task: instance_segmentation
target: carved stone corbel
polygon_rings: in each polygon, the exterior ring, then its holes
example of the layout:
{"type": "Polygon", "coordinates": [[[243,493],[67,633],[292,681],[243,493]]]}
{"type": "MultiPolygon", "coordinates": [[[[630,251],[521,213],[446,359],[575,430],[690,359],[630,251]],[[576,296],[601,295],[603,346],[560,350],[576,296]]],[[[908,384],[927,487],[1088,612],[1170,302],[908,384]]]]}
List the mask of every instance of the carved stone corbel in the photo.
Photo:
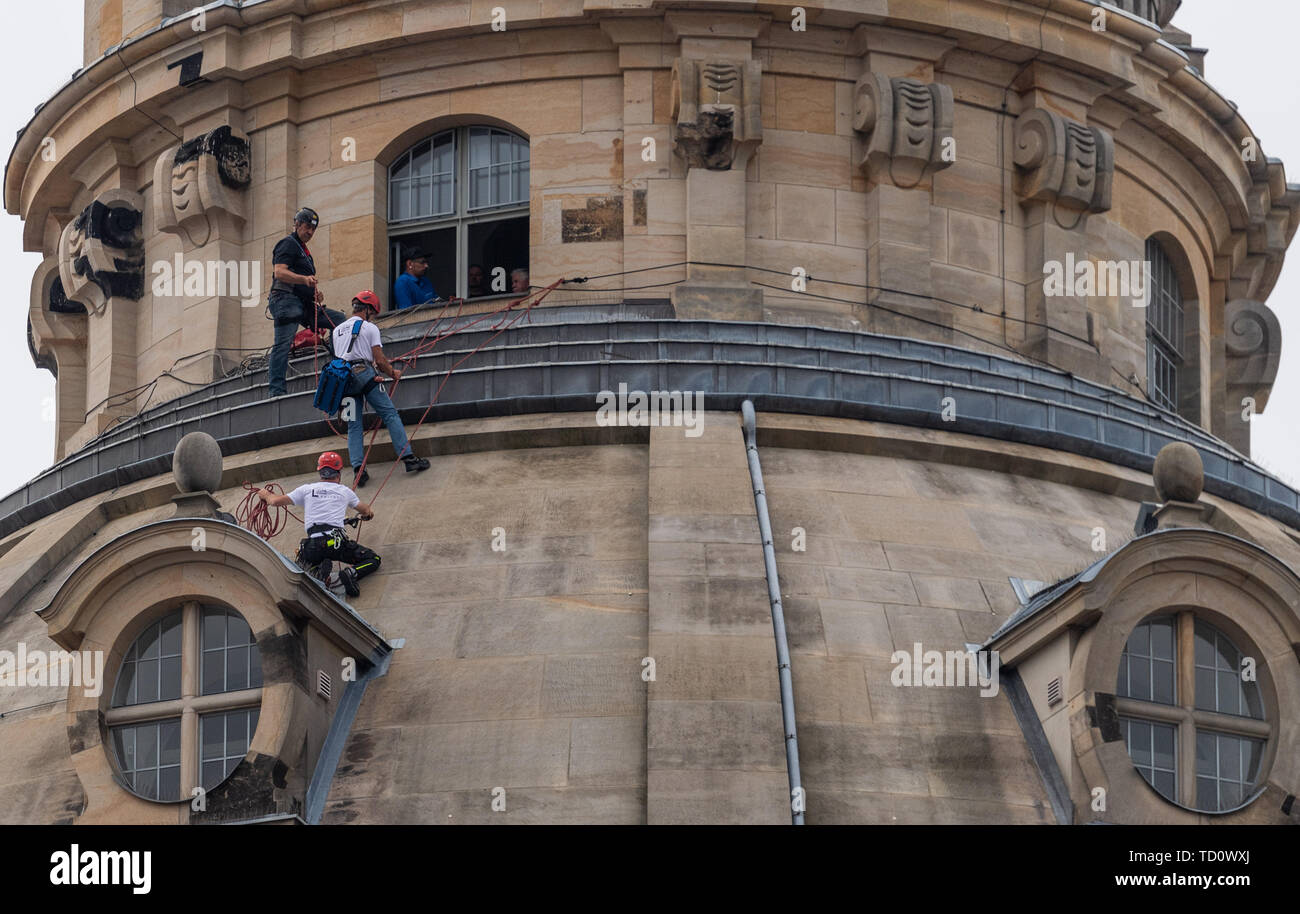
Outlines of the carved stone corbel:
{"type": "Polygon", "coordinates": [[[1263,411],[1278,371],[1281,346],[1281,334],[1279,320],[1266,305],[1258,301],[1242,299],[1226,303],[1224,315],[1225,381],[1227,389],[1227,408],[1230,413],[1242,409],[1242,398],[1249,397],[1254,400],[1253,412],[1263,411]]]}
{"type": "Polygon", "coordinates": [[[246,218],[245,190],[251,183],[250,144],[247,139],[234,134],[229,126],[223,126],[163,152],[154,167],[153,200],[159,231],[177,234],[191,247],[199,247],[210,241],[214,230],[220,232],[224,220],[241,226],[246,218]]]}
{"type": "Polygon", "coordinates": [[[88,318],[83,304],[68,301],[62,288],[57,257],[51,256],[38,267],[32,278],[27,327],[28,346],[35,366],[51,371],[56,380],[54,420],[56,425],[55,445],[56,459],[61,459],[67,453],[66,440],[83,424],[86,399],[86,364],[88,340],[88,318]]]}
{"type": "Polygon", "coordinates": [[[1114,167],[1114,147],[1111,135],[1100,128],[1085,126],[1051,111],[1035,108],[1021,114],[1016,121],[1014,131],[1014,163],[1020,171],[1017,190],[1022,199],[1050,201],[1078,210],[1096,213],[1109,210],[1114,167]]]}
{"type": "Polygon", "coordinates": [[[953,97],[951,88],[943,84],[922,82],[915,79],[868,73],[859,79],[855,87],[854,129],[863,135],[864,145],[856,160],[857,165],[866,169],[869,179],[879,182],[892,174],[894,183],[910,184],[951,165],[954,157],[950,154],[953,119],[953,97]]]}
{"type": "Polygon", "coordinates": [[[730,170],[740,144],[756,144],[762,140],[761,108],[761,64],[754,60],[705,60],[678,58],[673,62],[672,99],[673,149],[691,167],[701,167],[708,170],[730,170]]]}
{"type": "Polygon", "coordinates": [[[59,240],[58,253],[60,277],[66,300],[84,305],[97,312],[114,296],[138,301],[143,293],[144,250],[141,226],[143,202],[140,194],[118,188],[101,194],[64,228],[59,240]]]}

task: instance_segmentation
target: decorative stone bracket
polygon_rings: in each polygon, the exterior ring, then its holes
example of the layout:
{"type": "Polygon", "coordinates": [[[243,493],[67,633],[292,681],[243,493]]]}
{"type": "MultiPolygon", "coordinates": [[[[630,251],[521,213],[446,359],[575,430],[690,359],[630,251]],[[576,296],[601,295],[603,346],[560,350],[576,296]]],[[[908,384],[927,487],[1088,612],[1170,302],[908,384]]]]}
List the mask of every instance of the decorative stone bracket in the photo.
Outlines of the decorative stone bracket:
{"type": "Polygon", "coordinates": [[[682,157],[689,167],[700,167],[710,170],[730,170],[739,144],[762,142],[762,128],[760,112],[761,90],[761,64],[754,60],[702,60],[679,58],[673,62],[672,100],[673,142],[674,152],[682,157]]]}
{"type": "Polygon", "coordinates": [[[952,164],[953,157],[947,153],[951,145],[953,118],[953,97],[951,88],[943,84],[925,83],[915,79],[867,73],[855,85],[854,129],[864,136],[864,145],[855,163],[865,168],[870,179],[877,182],[889,176],[895,183],[914,183],[952,164]]]}
{"type": "Polygon", "coordinates": [[[80,303],[97,312],[113,297],[118,296],[138,301],[143,292],[144,266],[144,248],[141,228],[143,201],[140,195],[131,191],[118,189],[102,193],[63,229],[58,246],[59,270],[63,291],[67,301],[80,303]]]}
{"type": "Polygon", "coordinates": [[[1278,371],[1281,346],[1281,331],[1277,316],[1263,303],[1251,300],[1235,300],[1226,304],[1224,316],[1225,376],[1228,412],[1233,412],[1242,408],[1241,400],[1246,397],[1254,398],[1254,412],[1263,411],[1278,371]]]}
{"type": "Polygon", "coordinates": [[[164,151],[159,157],[155,166],[153,186],[153,202],[159,230],[178,235],[191,246],[202,246],[211,239],[214,228],[221,230],[226,219],[241,226],[247,217],[243,191],[251,184],[250,144],[247,139],[234,134],[229,126],[221,126],[207,133],[164,151]]]}
{"type": "Polygon", "coordinates": [[[1051,111],[1035,107],[1017,117],[1014,130],[1014,161],[1021,173],[1017,189],[1020,196],[1027,200],[1051,201],[1076,209],[1096,213],[1109,210],[1114,167],[1114,144],[1111,135],[1100,128],[1085,126],[1051,111]]]}

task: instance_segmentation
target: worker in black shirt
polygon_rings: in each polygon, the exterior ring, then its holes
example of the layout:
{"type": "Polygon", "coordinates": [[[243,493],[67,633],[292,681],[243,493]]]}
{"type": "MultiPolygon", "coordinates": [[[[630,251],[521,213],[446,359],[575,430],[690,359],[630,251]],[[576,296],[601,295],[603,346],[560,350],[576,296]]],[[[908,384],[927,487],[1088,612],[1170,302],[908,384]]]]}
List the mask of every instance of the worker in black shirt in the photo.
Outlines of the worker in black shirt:
{"type": "Polygon", "coordinates": [[[329,330],[344,319],[343,313],[323,308],[323,295],[318,288],[315,265],[307,245],[315,232],[320,218],[314,210],[304,207],[294,215],[294,232],[278,242],[273,251],[273,274],[268,309],[274,322],[274,340],[269,359],[269,392],[272,397],[286,394],[286,376],[290,350],[299,326],[314,330],[329,330]]]}

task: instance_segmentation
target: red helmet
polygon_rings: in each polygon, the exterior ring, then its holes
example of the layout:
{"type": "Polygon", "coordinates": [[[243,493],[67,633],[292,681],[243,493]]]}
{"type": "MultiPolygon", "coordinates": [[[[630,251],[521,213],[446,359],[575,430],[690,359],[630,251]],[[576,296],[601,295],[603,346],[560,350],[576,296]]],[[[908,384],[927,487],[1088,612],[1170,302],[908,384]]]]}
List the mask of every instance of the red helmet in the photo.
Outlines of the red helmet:
{"type": "Polygon", "coordinates": [[[319,456],[317,467],[318,471],[328,468],[333,470],[336,474],[341,472],[343,462],[341,456],[335,452],[325,452],[319,456]]]}
{"type": "Polygon", "coordinates": [[[354,307],[359,303],[368,307],[377,314],[381,312],[381,305],[378,297],[373,291],[365,290],[356,295],[352,300],[354,307]]]}

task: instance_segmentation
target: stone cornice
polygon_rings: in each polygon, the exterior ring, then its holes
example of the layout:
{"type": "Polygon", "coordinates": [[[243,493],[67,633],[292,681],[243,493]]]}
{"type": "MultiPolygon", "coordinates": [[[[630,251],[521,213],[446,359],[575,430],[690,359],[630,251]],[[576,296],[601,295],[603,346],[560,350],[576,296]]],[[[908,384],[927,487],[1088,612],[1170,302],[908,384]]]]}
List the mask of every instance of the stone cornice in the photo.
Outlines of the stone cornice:
{"type": "Polygon", "coordinates": [[[1198,574],[1221,578],[1259,598],[1264,604],[1290,611],[1274,615],[1289,641],[1300,645],[1300,577],[1280,559],[1252,542],[1218,530],[1178,527],[1135,538],[1062,585],[1060,592],[1033,599],[1020,611],[1026,613],[1020,621],[1013,618],[983,646],[998,651],[1003,662],[1013,666],[1073,625],[1088,625],[1099,619],[1121,590],[1141,578],[1157,572],[1174,570],[1175,561],[1198,574]]]}
{"type": "MultiPolygon", "coordinates": [[[[345,59],[389,42],[385,37],[354,47],[338,47],[337,35],[363,32],[335,27],[351,17],[373,18],[374,8],[360,9],[341,0],[263,0],[238,7],[228,4],[207,8],[207,31],[197,38],[186,14],[122,43],[82,70],[37,112],[11,151],[5,177],[6,209],[27,219],[24,247],[39,250],[45,210],[31,204],[50,179],[74,180],[65,167],[40,162],[40,142],[46,135],[70,138],[60,155],[75,158],[105,124],[72,125],[98,90],[126,84],[129,66],[138,86],[136,105],[166,106],[170,99],[184,96],[167,64],[202,47],[205,78],[242,79],[288,65],[298,71],[326,58],[345,59]]],[[[1160,30],[1138,17],[1109,8],[1106,34],[1091,32],[1093,4],[1082,0],[1033,0],[1019,13],[1000,0],[957,0],[962,16],[947,7],[924,5],[893,11],[884,4],[835,0],[809,12],[810,29],[824,22],[843,28],[856,17],[853,43],[861,53],[871,51],[873,28],[888,21],[893,32],[915,26],[917,42],[931,42],[930,58],[950,45],[999,37],[1011,45],[1017,36],[1045,60],[1069,61],[1074,68],[1113,84],[1109,96],[1140,110],[1147,83],[1133,79],[1133,60],[1153,70],[1161,88],[1179,93],[1203,112],[1234,150],[1251,133],[1238,112],[1187,65],[1186,56],[1160,39],[1160,30]],[[925,33],[943,27],[943,37],[925,33]]],[[[1201,162],[1198,167],[1218,170],[1229,180],[1210,182],[1220,188],[1234,184],[1239,190],[1219,198],[1235,227],[1251,234],[1251,252],[1266,261],[1249,288],[1239,288],[1236,293],[1264,299],[1280,267],[1282,249],[1275,240],[1291,237],[1300,214],[1300,201],[1264,169],[1262,149],[1258,168],[1221,160],[1201,162]],[[1246,194],[1259,198],[1258,215],[1243,221],[1246,194]]],[[[726,40],[757,40],[779,21],[744,4],[716,1],[713,11],[676,9],[659,0],[606,2],[589,0],[581,7],[584,18],[602,26],[619,47],[630,35],[620,37],[633,22],[668,42],[696,33],[726,40]]],[[[414,12],[398,20],[402,42],[485,31],[484,11],[465,3],[465,17],[423,17],[414,12]]],[[[1202,125],[1167,125],[1159,132],[1184,136],[1183,151],[1204,147],[1202,125]]],[[[546,20],[531,20],[522,26],[546,25],[546,20]]],[[[117,117],[140,117],[127,109],[117,117]]],[[[69,206],[61,198],[50,205],[69,206]]],[[[555,23],[574,21],[571,14],[555,23]]]]}
{"type": "Polygon", "coordinates": [[[90,622],[84,617],[94,595],[105,595],[136,575],[134,568],[148,566],[152,571],[175,563],[189,567],[207,562],[227,566],[259,582],[281,609],[291,616],[312,621],[343,649],[368,662],[376,662],[392,649],[378,631],[308,575],[253,534],[233,524],[208,518],[179,518],[147,524],[118,537],[98,549],[76,567],[38,615],[47,624],[50,637],[67,650],[76,650],[90,622]],[[195,552],[192,539],[197,528],[206,534],[206,548],[195,552]]]}

